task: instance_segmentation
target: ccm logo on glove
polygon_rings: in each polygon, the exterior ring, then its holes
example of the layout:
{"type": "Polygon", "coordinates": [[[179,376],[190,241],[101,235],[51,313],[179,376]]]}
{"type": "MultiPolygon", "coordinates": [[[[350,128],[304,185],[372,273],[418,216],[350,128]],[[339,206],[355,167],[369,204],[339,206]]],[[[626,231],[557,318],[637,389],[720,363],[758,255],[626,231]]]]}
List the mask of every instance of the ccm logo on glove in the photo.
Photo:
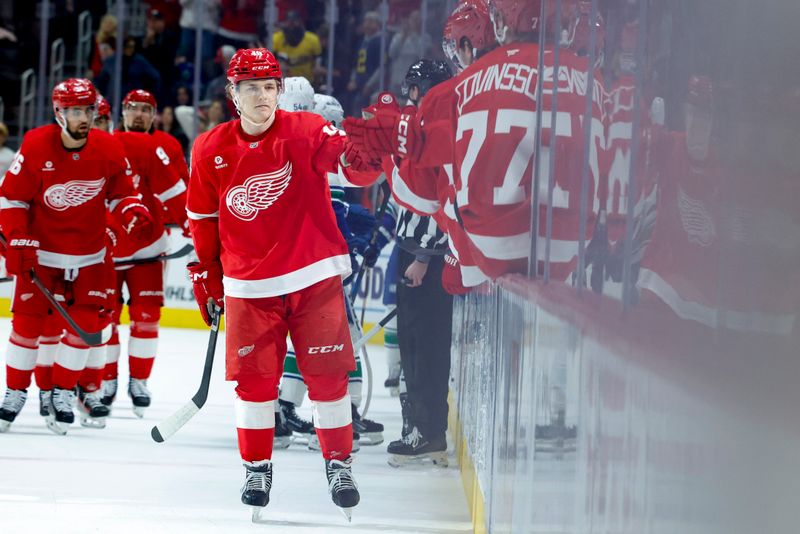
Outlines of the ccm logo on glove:
{"type": "Polygon", "coordinates": [[[407,155],[408,153],[407,147],[409,122],[411,116],[407,114],[401,114],[398,121],[397,131],[398,135],[397,139],[398,143],[397,152],[401,154],[407,155]]]}
{"type": "Polygon", "coordinates": [[[38,240],[30,239],[13,239],[9,241],[9,246],[14,247],[14,246],[23,247],[34,247],[38,248],[40,245],[38,240]]]}

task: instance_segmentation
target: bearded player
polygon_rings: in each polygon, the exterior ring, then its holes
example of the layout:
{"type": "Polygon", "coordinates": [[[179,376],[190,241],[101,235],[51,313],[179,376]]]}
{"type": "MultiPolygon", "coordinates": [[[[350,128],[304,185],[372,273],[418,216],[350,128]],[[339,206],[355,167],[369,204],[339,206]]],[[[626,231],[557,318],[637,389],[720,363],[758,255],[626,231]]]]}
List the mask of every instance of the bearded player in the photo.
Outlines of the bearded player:
{"type": "MultiPolygon", "coordinates": [[[[39,344],[48,315],[53,313],[47,300],[33,282],[34,275],[63,303],[73,320],[85,331],[99,331],[106,292],[104,276],[106,204],[125,232],[137,236],[148,231],[152,218],[134,188],[122,147],[112,136],[99,130],[90,130],[94,118],[97,95],[94,86],[86,79],[70,79],[56,85],[51,95],[57,124],[39,127],[26,134],[21,147],[3,181],[0,202],[0,221],[8,244],[6,252],[7,270],[16,277],[11,336],[6,361],[8,387],[0,412],[0,428],[6,430],[25,404],[39,344]]],[[[70,327],[59,343],[52,371],[52,392],[48,401],[48,428],[62,435],[74,420],[75,389],[89,354],[89,347],[70,327]]],[[[85,402],[86,393],[78,389],[78,400],[85,402]]]]}
{"type": "Polygon", "coordinates": [[[338,229],[332,207],[327,174],[341,172],[353,183],[366,186],[352,170],[369,168],[342,132],[308,111],[288,112],[276,109],[283,82],[280,66],[270,51],[258,48],[238,50],[228,66],[229,94],[240,117],[199,136],[193,148],[187,208],[198,260],[188,265],[200,311],[208,325],[223,306],[226,314],[226,378],[237,382],[235,403],[239,450],[247,473],[240,500],[254,508],[254,520],[268,503],[272,480],[272,454],[275,418],[274,410],[289,334],[311,399],[316,433],[321,443],[330,495],[347,517],[360,498],[352,473],[352,435],[351,402],[347,389],[349,372],[356,368],[345,309],[342,280],[351,270],[347,246],[338,229]]]}

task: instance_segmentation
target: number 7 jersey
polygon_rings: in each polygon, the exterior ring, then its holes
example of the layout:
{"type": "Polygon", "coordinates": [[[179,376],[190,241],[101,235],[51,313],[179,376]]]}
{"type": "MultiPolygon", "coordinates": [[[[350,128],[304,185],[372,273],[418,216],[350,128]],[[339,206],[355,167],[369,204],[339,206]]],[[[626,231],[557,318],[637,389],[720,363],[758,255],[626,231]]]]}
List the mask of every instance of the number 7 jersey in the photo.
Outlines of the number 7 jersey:
{"type": "Polygon", "coordinates": [[[446,104],[437,98],[423,101],[421,115],[426,117],[426,107],[447,105],[451,114],[438,112],[436,120],[422,123],[425,145],[420,158],[420,164],[434,166],[453,161],[457,216],[469,239],[478,267],[492,279],[507,272],[525,272],[531,241],[531,200],[536,122],[536,97],[538,46],[531,43],[515,43],[497,49],[484,56],[460,74],[448,95],[440,95],[450,100],[446,104]],[[442,150],[449,145],[452,151],[442,150]]]}

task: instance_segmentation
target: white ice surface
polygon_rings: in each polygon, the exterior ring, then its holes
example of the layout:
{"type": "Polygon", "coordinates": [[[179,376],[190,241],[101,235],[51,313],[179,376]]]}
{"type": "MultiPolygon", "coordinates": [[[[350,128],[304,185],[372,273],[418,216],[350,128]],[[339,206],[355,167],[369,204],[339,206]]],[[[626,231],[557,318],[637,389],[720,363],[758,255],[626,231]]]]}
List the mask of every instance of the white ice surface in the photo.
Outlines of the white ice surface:
{"type": "MultiPolygon", "coordinates": [[[[401,424],[398,399],[389,397],[382,385],[387,372],[383,348],[369,345],[376,386],[368,417],[386,424],[385,443],[363,448],[355,456],[354,473],[362,496],[350,526],[329,498],[322,457],[298,444],[274,453],[274,479],[270,503],[263,515],[273,524],[257,525],[250,523],[250,510],[238,501],[243,472],[236,446],[232,384],[223,380],[224,340],[219,344],[209,400],[199,414],[166,443],[156,444],[150,437],[150,427],[191,399],[199,383],[207,342],[207,332],[163,328],[154,371],[149,383],[154,399],[143,420],[134,417],[127,394],[127,358],[120,358],[120,392],[105,430],[82,428],[77,421],[63,438],[48,431],[38,413],[38,389],[32,385],[27,404],[7,433],[0,435],[0,533],[26,534],[44,532],[65,533],[222,533],[267,531],[275,533],[471,533],[471,524],[454,457],[449,468],[421,467],[395,469],[387,465],[386,443],[398,437],[401,424]]],[[[0,320],[0,339],[8,340],[10,320],[0,320]]],[[[299,413],[311,417],[307,399],[299,413]]],[[[5,372],[1,372],[0,385],[5,390],[5,372]]]]}

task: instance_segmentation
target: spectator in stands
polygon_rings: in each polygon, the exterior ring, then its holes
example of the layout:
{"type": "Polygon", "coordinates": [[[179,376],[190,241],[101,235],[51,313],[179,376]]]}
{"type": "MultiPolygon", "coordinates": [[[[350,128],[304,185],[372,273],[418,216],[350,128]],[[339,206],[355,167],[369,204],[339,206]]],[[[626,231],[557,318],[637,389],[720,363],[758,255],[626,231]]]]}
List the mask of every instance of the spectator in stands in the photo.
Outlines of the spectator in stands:
{"type": "Polygon", "coordinates": [[[216,44],[216,34],[219,24],[220,17],[219,12],[220,0],[203,0],[201,7],[201,15],[199,25],[195,19],[196,0],[179,0],[183,8],[180,19],[180,43],[175,61],[176,65],[194,61],[195,51],[195,34],[198,24],[202,32],[202,45],[201,52],[203,73],[206,79],[213,77],[211,62],[213,58],[216,44]]]}
{"type": "Polygon", "coordinates": [[[236,50],[232,45],[224,45],[218,48],[215,62],[220,68],[219,75],[212,79],[207,85],[203,99],[207,101],[218,100],[225,101],[227,97],[226,90],[228,82],[225,70],[236,50]]]}
{"type": "Polygon", "coordinates": [[[431,46],[431,37],[422,32],[422,22],[420,12],[416,10],[402,20],[401,31],[394,35],[389,46],[388,55],[391,62],[389,73],[390,84],[389,89],[394,95],[399,95],[402,84],[409,67],[419,59],[428,57],[431,46]]]}
{"type": "Polygon", "coordinates": [[[4,123],[0,122],[0,177],[3,176],[10,166],[15,154],[13,150],[5,146],[9,133],[7,126],[4,123]]]}
{"type": "Polygon", "coordinates": [[[220,18],[217,45],[229,44],[237,48],[248,48],[254,45],[258,40],[259,21],[264,20],[265,0],[221,0],[220,18]]]}
{"type": "Polygon", "coordinates": [[[200,126],[201,132],[207,131],[224,122],[227,120],[225,106],[221,100],[215,100],[209,105],[204,117],[201,117],[201,122],[200,126]]]}
{"type": "Polygon", "coordinates": [[[178,38],[172,30],[167,29],[165,21],[161,12],[155,9],[150,11],[147,21],[147,32],[142,43],[142,55],[160,72],[162,79],[161,83],[162,93],[157,95],[157,101],[166,101],[166,93],[172,85],[173,81],[175,54],[178,38]]]}
{"type": "Polygon", "coordinates": [[[298,11],[289,11],[283,28],[273,35],[272,50],[280,61],[282,69],[286,77],[302,76],[314,83],[314,67],[322,52],[320,41],[317,35],[305,29],[304,23],[298,11]]]}
{"type": "Polygon", "coordinates": [[[180,85],[176,88],[174,100],[177,106],[191,106],[192,102],[192,96],[190,92],[188,87],[184,85],[180,85]]]}
{"type": "Polygon", "coordinates": [[[117,19],[113,15],[107,14],[101,19],[97,33],[95,37],[95,47],[92,54],[92,58],[90,68],[92,72],[92,78],[97,78],[102,70],[104,61],[113,51],[116,44],[109,44],[116,41],[117,25],[117,19]],[[109,51],[109,45],[112,51],[109,51]]]}
{"type": "MultiPolygon", "coordinates": [[[[121,94],[124,95],[134,89],[144,89],[152,93],[159,94],[161,83],[160,74],[147,59],[137,52],[136,38],[128,37],[124,41],[122,64],[121,94]]],[[[103,94],[111,94],[116,58],[116,52],[103,61],[103,68],[95,81],[96,88],[103,94]]]]}
{"type": "Polygon", "coordinates": [[[188,151],[189,141],[187,136],[178,122],[176,121],[173,107],[167,106],[161,111],[159,129],[171,135],[179,141],[185,155],[188,151]]]}
{"type": "Polygon", "coordinates": [[[362,24],[363,41],[357,52],[356,60],[347,89],[351,94],[352,101],[351,105],[352,113],[360,115],[360,110],[369,104],[372,93],[380,87],[379,72],[381,57],[381,20],[379,14],[374,11],[366,12],[362,24]]]}

